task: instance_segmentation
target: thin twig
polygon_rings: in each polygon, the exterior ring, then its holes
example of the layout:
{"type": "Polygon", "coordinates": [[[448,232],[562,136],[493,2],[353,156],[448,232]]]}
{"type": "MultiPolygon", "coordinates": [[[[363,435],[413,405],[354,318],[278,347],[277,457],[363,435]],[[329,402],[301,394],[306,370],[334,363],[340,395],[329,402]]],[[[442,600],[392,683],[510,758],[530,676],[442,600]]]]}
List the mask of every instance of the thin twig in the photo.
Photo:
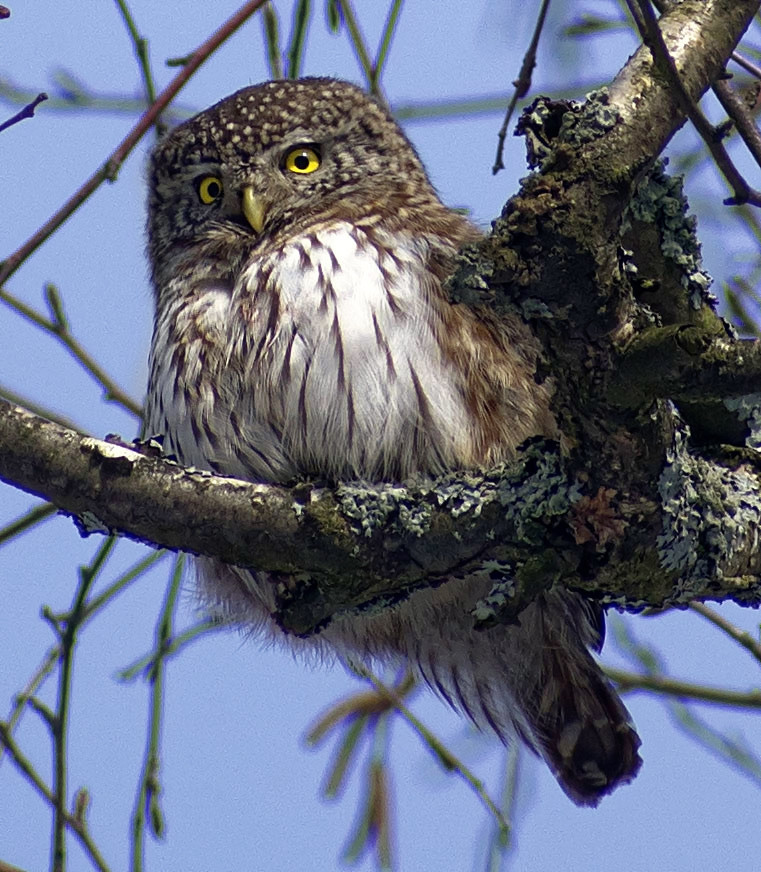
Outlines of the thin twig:
{"type": "Polygon", "coordinates": [[[282,52],[280,44],[279,23],[276,11],[270,0],[267,0],[262,10],[262,25],[270,74],[271,79],[283,79],[282,52]]]}
{"type": "Polygon", "coordinates": [[[531,86],[532,74],[536,64],[536,57],[538,45],[548,10],[550,0],[543,0],[529,47],[524,56],[518,77],[513,83],[515,89],[509,103],[503,123],[498,134],[498,148],[492,171],[494,175],[504,168],[503,156],[508,127],[518,100],[525,96],[531,86]]]}
{"type": "Polygon", "coordinates": [[[737,131],[759,167],[761,167],[761,134],[744,100],[737,94],[728,81],[724,80],[716,80],[711,88],[727,114],[732,121],[737,131]]]}
{"type": "Polygon", "coordinates": [[[287,78],[294,79],[299,77],[306,43],[306,38],[311,18],[311,0],[298,0],[293,13],[293,23],[287,53],[288,63],[287,78]]]}
{"type": "MultiPolygon", "coordinates": [[[[23,872],[25,871],[4,861],[0,860],[0,872],[23,872]]],[[[0,18],[3,18],[2,11],[3,7],[0,7],[0,18]]]]}
{"type": "Polygon", "coordinates": [[[744,692],[733,691],[722,688],[713,688],[681,681],[656,674],[633,673],[611,667],[605,667],[605,671],[609,678],[617,684],[620,691],[646,690],[674,697],[694,699],[709,703],[734,707],[757,709],[761,708],[761,689],[744,692]]]}
{"type": "Polygon", "coordinates": [[[351,0],[337,0],[337,4],[340,8],[349,34],[352,47],[367,82],[368,90],[375,96],[380,96],[374,76],[374,66],[366,42],[362,33],[352,5],[351,0]]]}
{"type": "MultiPolygon", "coordinates": [[[[0,721],[0,745],[6,749],[18,769],[29,783],[33,785],[39,794],[54,808],[56,804],[55,796],[39,775],[32,764],[21,751],[20,747],[15,742],[8,726],[5,722],[0,721]]],[[[69,829],[73,832],[92,862],[100,872],[110,872],[109,868],[90,835],[83,820],[64,810],[64,820],[69,829]]]]}
{"type": "Polygon", "coordinates": [[[512,742],[505,750],[504,777],[501,798],[501,806],[503,815],[510,825],[508,829],[496,827],[490,839],[487,872],[499,872],[506,868],[505,859],[514,847],[512,816],[515,805],[520,769],[520,762],[523,755],[523,750],[520,743],[512,742]]]}
{"type": "MultiPolygon", "coordinates": [[[[60,654],[60,647],[57,643],[47,651],[40,666],[35,671],[21,692],[16,694],[10,714],[5,724],[8,731],[12,733],[27,707],[40,687],[54,670],[60,654]]],[[[0,764],[2,764],[6,748],[0,741],[0,764]]]]}
{"type": "MultiPolygon", "coordinates": [[[[143,80],[147,104],[152,104],[156,99],[156,89],[148,52],[148,40],[140,35],[131,12],[125,0],[115,0],[123,19],[133,44],[134,49],[143,80]]],[[[157,116],[155,123],[156,134],[160,136],[165,130],[165,126],[160,116],[157,116]]]]}
{"type": "Polygon", "coordinates": [[[0,133],[7,129],[25,119],[33,117],[35,110],[39,104],[48,99],[48,95],[44,92],[40,92],[34,99],[15,115],[0,125],[0,133]]]}
{"type": "Polygon", "coordinates": [[[761,761],[754,752],[753,747],[740,736],[733,738],[725,735],[695,714],[689,706],[672,698],[665,701],[673,722],[697,743],[713,754],[724,764],[729,763],[754,783],[757,787],[761,787],[761,761]]]}
{"type": "Polygon", "coordinates": [[[354,665],[358,672],[372,684],[378,693],[392,705],[419,736],[447,769],[456,773],[468,783],[482,802],[494,817],[500,827],[509,829],[509,823],[486,791],[483,782],[479,779],[459,760],[439,740],[411,711],[401,700],[395,691],[388,687],[372,673],[363,667],[354,665]]]}
{"type": "MultiPolygon", "coordinates": [[[[54,754],[54,827],[52,872],[62,872],[65,868],[65,835],[68,824],[67,795],[68,728],[70,713],[70,701],[74,654],[81,625],[86,613],[85,604],[88,593],[117,541],[116,537],[109,537],[98,549],[90,565],[80,568],[80,578],[70,612],[66,615],[60,639],[60,668],[57,703],[53,724],[54,754]]],[[[56,621],[53,626],[61,626],[56,621]]]]}
{"type": "Polygon", "coordinates": [[[691,610],[695,611],[720,629],[752,654],[755,659],[761,662],[761,641],[755,639],[747,632],[741,629],[727,620],[715,610],[700,602],[693,602],[689,604],[691,610]]]}
{"type": "Polygon", "coordinates": [[[0,529],[0,546],[42,521],[47,519],[56,514],[57,508],[51,503],[44,502],[35,506],[17,519],[0,529]]]}
{"type": "Polygon", "coordinates": [[[681,110],[690,120],[706,144],[716,164],[733,191],[733,196],[724,201],[725,205],[738,205],[747,202],[761,207],[761,193],[751,188],[736,168],[718,137],[714,128],[687,92],[666,45],[656,17],[650,4],[650,0],[625,0],[633,17],[638,24],[642,38],[650,50],[655,63],[661,66],[673,89],[673,93],[681,110]]]}
{"type": "MultiPolygon", "coordinates": [[[[162,650],[162,656],[165,661],[178,653],[204,635],[221,629],[223,625],[215,618],[210,617],[203,619],[167,641],[162,650]]],[[[132,663],[119,671],[118,676],[119,680],[129,682],[134,680],[145,671],[153,668],[155,662],[156,654],[155,650],[142,656],[132,663]]]]}
{"type": "Polygon", "coordinates": [[[375,62],[373,65],[371,92],[376,93],[380,93],[380,82],[383,70],[389,53],[391,42],[397,26],[403,0],[393,0],[388,13],[381,36],[375,62]]]}
{"type": "MultiPolygon", "coordinates": [[[[733,763],[743,774],[752,779],[757,785],[761,785],[761,763],[746,744],[740,739],[733,740],[725,736],[695,715],[689,706],[677,696],[667,693],[661,695],[661,699],[668,710],[672,719],[686,734],[716,755],[723,761],[733,763]]],[[[637,662],[648,676],[658,677],[663,675],[663,659],[655,648],[640,643],[634,636],[624,621],[619,619],[610,623],[614,636],[622,651],[637,662]]]]}
{"type": "MultiPolygon", "coordinates": [[[[58,88],[58,93],[49,93],[45,108],[46,113],[65,111],[79,111],[83,109],[91,109],[103,114],[109,113],[135,115],[139,116],[151,106],[144,99],[128,94],[98,92],[76,81],[76,88],[69,85],[61,85],[59,80],[65,73],[60,71],[51,75],[54,86],[58,88]]],[[[27,103],[34,92],[5,76],[0,76],[0,100],[16,106],[27,103]]],[[[175,103],[164,111],[163,117],[174,125],[196,113],[192,108],[175,103]]],[[[66,73],[67,81],[72,81],[73,77],[66,73]]]]}
{"type": "Polygon", "coordinates": [[[10,255],[0,266],[0,287],[37,248],[98,189],[105,180],[113,180],[123,162],[169,104],[203,63],[264,4],[267,0],[249,0],[191,54],[186,63],[101,167],[17,250],[10,255]]]}
{"type": "Polygon", "coordinates": [[[737,52],[733,52],[731,56],[732,60],[756,78],[761,80],[761,68],[751,62],[737,52]]]}
{"type": "MultiPolygon", "coordinates": [[[[148,570],[156,563],[165,557],[166,552],[152,551],[121,575],[100,594],[87,602],[79,624],[80,630],[119,595],[129,584],[148,570]]],[[[60,641],[48,649],[41,663],[20,693],[16,695],[11,711],[6,723],[7,728],[10,732],[14,730],[27,706],[34,706],[34,696],[48,676],[52,673],[61,655],[60,641]]],[[[0,764],[5,750],[0,743],[0,764]]]]}
{"type": "MultiPolygon", "coordinates": [[[[20,406],[37,415],[62,426],[75,430],[82,431],[82,428],[66,417],[40,404],[28,397],[0,383],[0,397],[16,405],[20,406]]],[[[0,291],[0,296],[2,296],[2,291],[0,291]]]]}
{"type": "Polygon", "coordinates": [[[49,319],[4,289],[0,287],[0,299],[21,315],[59,340],[82,366],[103,388],[107,400],[117,403],[139,419],[142,415],[141,405],[122,390],[69,331],[65,320],[49,319]]]}
{"type": "Polygon", "coordinates": [[[151,687],[148,736],[132,820],[132,835],[131,872],[142,872],[144,861],[145,817],[147,811],[151,832],[159,839],[163,834],[163,817],[159,802],[161,787],[159,778],[161,729],[164,704],[164,676],[169,643],[171,639],[174,615],[185,561],[184,554],[176,557],[156,631],[156,641],[149,678],[151,687]]]}

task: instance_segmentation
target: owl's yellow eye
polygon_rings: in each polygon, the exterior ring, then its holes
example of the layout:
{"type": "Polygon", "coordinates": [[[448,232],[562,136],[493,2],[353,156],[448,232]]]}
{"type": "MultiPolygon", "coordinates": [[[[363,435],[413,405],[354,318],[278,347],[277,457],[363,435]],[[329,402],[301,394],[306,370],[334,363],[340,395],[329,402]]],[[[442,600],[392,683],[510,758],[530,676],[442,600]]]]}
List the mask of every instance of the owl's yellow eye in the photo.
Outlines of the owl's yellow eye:
{"type": "Polygon", "coordinates": [[[309,174],[317,170],[321,164],[321,160],[320,156],[312,147],[300,146],[287,153],[284,164],[285,169],[296,174],[309,174]]]}
{"type": "Polygon", "coordinates": [[[203,204],[211,204],[222,196],[223,190],[222,182],[217,176],[203,176],[197,183],[197,189],[199,198],[203,204]]]}

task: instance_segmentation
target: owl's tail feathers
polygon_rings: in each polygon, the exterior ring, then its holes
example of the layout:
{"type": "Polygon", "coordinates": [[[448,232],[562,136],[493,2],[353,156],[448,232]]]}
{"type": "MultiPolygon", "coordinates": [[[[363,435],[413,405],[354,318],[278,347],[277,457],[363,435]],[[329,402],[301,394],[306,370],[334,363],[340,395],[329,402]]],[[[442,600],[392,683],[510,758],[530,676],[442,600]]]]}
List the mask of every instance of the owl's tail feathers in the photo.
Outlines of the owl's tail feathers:
{"type": "Polygon", "coordinates": [[[524,705],[524,715],[527,719],[535,747],[546,761],[566,794],[578,805],[596,806],[602,797],[635,777],[642,763],[638,750],[641,744],[626,707],[586,648],[579,646],[570,647],[547,644],[543,649],[541,688],[530,705],[524,705]]]}

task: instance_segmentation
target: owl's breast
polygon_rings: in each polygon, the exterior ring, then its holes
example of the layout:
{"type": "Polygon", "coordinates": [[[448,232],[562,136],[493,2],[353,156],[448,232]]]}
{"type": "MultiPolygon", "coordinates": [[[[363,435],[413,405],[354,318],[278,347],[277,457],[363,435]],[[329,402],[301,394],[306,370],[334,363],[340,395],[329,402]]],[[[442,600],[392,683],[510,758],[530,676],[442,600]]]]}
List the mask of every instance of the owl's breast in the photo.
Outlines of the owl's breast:
{"type": "Polygon", "coordinates": [[[191,319],[187,308],[157,320],[152,370],[153,418],[169,432],[171,446],[184,462],[237,476],[281,480],[300,475],[372,478],[403,477],[417,471],[434,472],[466,463],[471,430],[462,387],[462,374],[455,371],[442,350],[441,296],[436,281],[426,267],[427,253],[423,244],[410,237],[392,238],[341,224],[298,236],[286,247],[255,258],[242,272],[233,289],[208,287],[193,299],[191,319]],[[157,347],[176,345],[184,333],[184,353],[157,352],[157,347]]]}

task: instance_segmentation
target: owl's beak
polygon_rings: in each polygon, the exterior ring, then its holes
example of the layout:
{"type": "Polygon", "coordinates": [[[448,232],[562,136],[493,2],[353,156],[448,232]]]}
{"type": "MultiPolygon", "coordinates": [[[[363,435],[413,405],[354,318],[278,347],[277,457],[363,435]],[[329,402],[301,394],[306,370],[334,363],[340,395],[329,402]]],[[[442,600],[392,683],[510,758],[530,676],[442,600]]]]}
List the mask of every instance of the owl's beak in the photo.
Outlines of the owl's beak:
{"type": "Polygon", "coordinates": [[[257,194],[251,186],[243,187],[242,198],[242,210],[245,217],[256,233],[261,233],[266,216],[267,204],[263,197],[257,194]]]}

